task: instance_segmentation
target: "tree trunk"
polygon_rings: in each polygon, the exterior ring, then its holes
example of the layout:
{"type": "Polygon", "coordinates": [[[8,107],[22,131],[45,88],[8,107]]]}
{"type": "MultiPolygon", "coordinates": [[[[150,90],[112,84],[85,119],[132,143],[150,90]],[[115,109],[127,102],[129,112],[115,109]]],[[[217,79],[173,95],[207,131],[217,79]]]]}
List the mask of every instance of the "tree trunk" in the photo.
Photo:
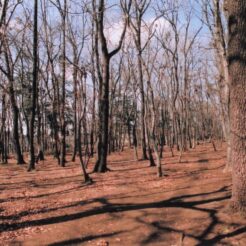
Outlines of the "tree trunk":
{"type": "Polygon", "coordinates": [[[78,144],[77,142],[79,157],[81,166],[83,175],[84,177],[84,182],[88,184],[91,183],[92,183],[92,181],[87,172],[86,171],[85,165],[83,159],[82,147],[81,138],[81,134],[82,122],[83,118],[81,118],[80,120],[79,118],[78,129],[78,140],[77,138],[78,144]]]}
{"type": "Polygon", "coordinates": [[[136,122],[134,122],[133,127],[132,134],[133,142],[134,150],[135,160],[138,161],[138,157],[137,146],[138,146],[137,141],[136,126],[136,122]]]}
{"type": "Polygon", "coordinates": [[[74,129],[73,134],[74,132],[74,137],[73,142],[74,140],[74,146],[72,160],[74,162],[76,158],[77,148],[78,150],[77,135],[77,66],[77,59],[75,58],[76,54],[75,50],[74,53],[74,64],[75,64],[73,69],[73,83],[74,89],[73,87],[74,101],[74,116],[73,114],[74,122],[74,129]]]}
{"type": "Polygon", "coordinates": [[[16,104],[16,103],[13,86],[12,87],[13,81],[10,82],[11,85],[9,91],[11,104],[13,116],[13,135],[15,150],[16,152],[17,164],[25,164],[25,163],[21,150],[21,148],[19,140],[19,134],[18,130],[19,120],[19,110],[16,104]]]}
{"type": "MultiPolygon", "coordinates": [[[[142,155],[142,159],[144,160],[148,159],[147,155],[146,146],[146,137],[145,120],[145,98],[144,91],[143,78],[141,58],[141,51],[139,51],[138,58],[138,66],[139,78],[139,82],[141,98],[141,116],[140,120],[141,124],[141,139],[142,155]]],[[[141,49],[140,47],[139,49],[141,49]]]]}
{"type": "Polygon", "coordinates": [[[65,160],[66,153],[66,128],[65,113],[66,93],[66,18],[67,4],[67,0],[64,0],[64,8],[62,11],[63,32],[62,43],[62,89],[61,108],[61,116],[60,114],[61,120],[61,136],[62,134],[61,141],[61,149],[60,153],[61,157],[60,158],[61,166],[64,167],[65,167],[66,158],[65,160]]]}
{"type": "MultiPolygon", "coordinates": [[[[96,118],[95,115],[95,110],[96,94],[96,81],[95,72],[93,68],[93,73],[92,77],[93,83],[93,94],[92,111],[92,120],[90,136],[90,155],[93,156],[94,154],[94,139],[95,123],[96,118]]],[[[94,62],[94,59],[93,60],[94,62]]]]}
{"type": "Polygon", "coordinates": [[[102,89],[99,93],[99,132],[98,153],[98,159],[94,169],[95,172],[106,172],[107,170],[107,164],[108,142],[108,129],[109,107],[109,61],[110,60],[105,57],[104,56],[103,67],[103,72],[102,76],[103,82],[102,89]]]}
{"type": "MultiPolygon", "coordinates": [[[[92,2],[94,14],[96,15],[95,21],[96,23],[96,29],[95,40],[97,44],[95,46],[95,50],[97,61],[97,70],[99,82],[99,118],[98,141],[98,159],[94,168],[94,172],[104,172],[108,170],[107,165],[108,143],[108,131],[109,109],[109,89],[110,69],[109,71],[110,63],[110,59],[120,51],[126,31],[127,23],[127,16],[125,16],[125,21],[124,26],[118,46],[114,50],[109,52],[106,38],[104,34],[104,22],[105,0],[99,0],[98,9],[96,5],[95,0],[92,2]],[[98,39],[100,40],[101,48],[101,62],[99,58],[98,46],[98,39]],[[100,71],[102,67],[102,72],[100,71]]],[[[130,0],[127,9],[124,9],[124,13],[129,13],[131,5],[131,1],[130,0]]]]}
{"type": "Polygon", "coordinates": [[[2,96],[2,118],[1,135],[1,142],[2,146],[1,150],[2,158],[2,163],[6,163],[8,162],[7,149],[6,128],[6,97],[4,93],[2,96]]]}
{"type": "Polygon", "coordinates": [[[29,159],[30,157],[28,171],[35,169],[35,158],[34,137],[34,130],[35,116],[36,110],[37,90],[38,70],[38,51],[37,53],[38,45],[38,2],[39,1],[35,0],[34,5],[34,22],[33,43],[33,70],[32,91],[32,109],[30,125],[29,124],[30,128],[29,138],[30,136],[29,145],[29,159]]]}
{"type": "Polygon", "coordinates": [[[228,47],[229,76],[230,78],[230,111],[231,133],[231,143],[232,173],[232,180],[233,184],[232,191],[232,206],[235,210],[246,212],[246,72],[246,45],[245,47],[246,39],[246,0],[235,0],[233,1],[226,1],[225,8],[228,13],[229,40],[228,47]]]}
{"type": "MultiPolygon", "coordinates": [[[[41,106],[42,102],[38,100],[39,96],[39,92],[40,93],[42,89],[40,90],[39,88],[37,95],[37,110],[36,114],[38,119],[37,128],[37,134],[36,139],[37,137],[38,150],[35,162],[38,163],[39,159],[40,161],[44,161],[44,140],[43,136],[44,134],[44,126],[42,113],[41,106]]],[[[42,100],[42,95],[40,95],[40,99],[42,100]]]]}

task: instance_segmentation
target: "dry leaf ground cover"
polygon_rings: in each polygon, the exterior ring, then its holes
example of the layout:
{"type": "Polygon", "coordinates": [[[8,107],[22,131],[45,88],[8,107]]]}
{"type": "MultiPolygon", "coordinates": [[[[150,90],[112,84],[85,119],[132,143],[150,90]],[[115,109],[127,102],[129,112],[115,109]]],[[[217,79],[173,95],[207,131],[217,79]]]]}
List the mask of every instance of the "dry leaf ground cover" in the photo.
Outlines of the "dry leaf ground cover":
{"type": "MultiPolygon", "coordinates": [[[[230,174],[222,173],[225,163],[225,146],[218,146],[218,151],[214,152],[211,144],[203,144],[183,155],[182,163],[178,163],[179,156],[177,152],[172,158],[170,151],[166,148],[162,162],[165,177],[157,179],[155,167],[148,167],[148,161],[134,161],[134,154],[132,150],[112,154],[109,158],[109,167],[111,171],[104,174],[90,174],[95,183],[88,186],[84,185],[79,163],[68,162],[65,168],[58,167],[53,157],[47,157],[45,161],[38,164],[35,172],[26,173],[26,166],[18,166],[13,163],[0,166],[0,245],[130,245],[246,245],[246,221],[239,216],[230,214],[226,209],[231,194],[231,181],[230,174]]],[[[88,168],[92,171],[94,159],[88,168]]]]}

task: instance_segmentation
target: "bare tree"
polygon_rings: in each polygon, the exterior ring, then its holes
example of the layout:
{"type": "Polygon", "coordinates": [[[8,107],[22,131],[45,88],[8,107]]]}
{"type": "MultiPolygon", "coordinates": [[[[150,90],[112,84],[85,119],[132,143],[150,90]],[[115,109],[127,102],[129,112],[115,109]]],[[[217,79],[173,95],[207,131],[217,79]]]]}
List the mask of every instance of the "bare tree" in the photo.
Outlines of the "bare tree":
{"type": "Polygon", "coordinates": [[[29,138],[30,136],[29,144],[30,152],[29,150],[30,157],[28,171],[35,169],[35,158],[34,137],[34,127],[36,111],[37,94],[38,74],[38,1],[34,0],[34,20],[33,41],[33,68],[32,89],[32,112],[30,124],[30,129],[29,138]]]}
{"type": "Polygon", "coordinates": [[[145,48],[148,41],[144,44],[143,45],[142,39],[142,35],[143,17],[146,12],[148,9],[151,2],[152,1],[146,0],[139,1],[135,0],[133,2],[133,14],[131,17],[131,25],[135,44],[137,52],[138,76],[138,82],[140,91],[141,99],[141,135],[142,155],[142,159],[144,160],[148,159],[146,149],[146,132],[144,120],[145,118],[145,100],[144,87],[142,58],[142,54],[145,48]]]}
{"type": "Polygon", "coordinates": [[[99,39],[101,47],[101,56],[100,70],[98,70],[99,78],[99,112],[98,141],[98,159],[94,168],[94,172],[103,172],[107,171],[108,138],[108,131],[109,109],[109,91],[110,69],[110,62],[111,58],[117,54],[120,50],[124,39],[127,27],[128,21],[128,16],[131,5],[131,1],[128,2],[124,0],[121,0],[121,8],[123,12],[124,18],[124,25],[123,30],[120,37],[119,44],[113,51],[109,52],[107,42],[104,31],[105,4],[105,0],[100,0],[97,8],[95,0],[93,2],[93,12],[96,29],[97,34],[96,35],[99,39]]]}
{"type": "Polygon", "coordinates": [[[0,69],[5,76],[7,77],[8,81],[8,86],[7,90],[10,100],[12,110],[13,118],[13,135],[15,150],[17,158],[17,163],[20,164],[24,164],[25,162],[22,153],[19,138],[19,110],[18,105],[16,101],[16,98],[14,86],[14,67],[19,57],[19,52],[17,52],[14,59],[10,48],[10,38],[7,34],[8,30],[8,26],[10,22],[14,12],[17,7],[19,3],[14,4],[14,6],[9,17],[7,19],[6,13],[8,9],[8,1],[4,1],[3,7],[3,11],[1,17],[1,34],[0,32],[1,40],[0,50],[4,53],[3,54],[5,62],[5,68],[2,63],[1,65],[0,63],[0,69]]]}
{"type": "Polygon", "coordinates": [[[218,68],[219,74],[218,81],[219,93],[221,116],[224,135],[227,142],[227,164],[225,170],[231,170],[231,155],[230,132],[229,104],[230,89],[229,91],[229,76],[228,72],[227,49],[227,33],[226,26],[223,20],[222,1],[218,0],[203,0],[203,10],[205,18],[205,21],[212,35],[212,43],[215,50],[216,60],[216,64],[218,68]]]}

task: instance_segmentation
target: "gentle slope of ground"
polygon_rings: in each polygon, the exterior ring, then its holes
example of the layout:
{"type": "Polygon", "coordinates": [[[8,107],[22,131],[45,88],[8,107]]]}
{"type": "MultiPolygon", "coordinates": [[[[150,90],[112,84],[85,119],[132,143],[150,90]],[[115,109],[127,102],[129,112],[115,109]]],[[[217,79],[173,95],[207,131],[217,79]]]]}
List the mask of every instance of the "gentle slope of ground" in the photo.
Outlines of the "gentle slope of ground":
{"type": "Polygon", "coordinates": [[[230,175],[222,172],[225,162],[225,148],[219,147],[218,151],[214,152],[211,144],[199,145],[195,150],[183,154],[182,163],[178,163],[178,152],[173,158],[167,149],[162,160],[165,177],[159,179],[156,175],[156,169],[148,166],[148,161],[135,162],[132,150],[114,154],[109,157],[109,168],[113,171],[103,174],[92,174],[91,176],[95,182],[89,186],[84,185],[79,164],[69,162],[65,168],[58,167],[56,163],[51,157],[37,165],[37,170],[31,173],[26,173],[26,166],[18,166],[14,164],[0,165],[0,245],[141,245],[246,245],[246,220],[226,212],[226,206],[229,202],[231,190],[231,180],[230,175]]]}

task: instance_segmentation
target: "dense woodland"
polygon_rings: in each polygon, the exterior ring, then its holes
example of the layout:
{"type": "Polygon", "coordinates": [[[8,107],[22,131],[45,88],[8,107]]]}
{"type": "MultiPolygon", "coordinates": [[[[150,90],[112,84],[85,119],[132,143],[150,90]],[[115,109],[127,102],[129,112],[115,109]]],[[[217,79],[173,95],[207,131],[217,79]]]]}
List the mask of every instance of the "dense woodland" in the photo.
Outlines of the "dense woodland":
{"type": "Polygon", "coordinates": [[[216,152],[218,141],[227,143],[227,161],[224,171],[232,171],[233,182],[232,197],[232,207],[244,211],[246,204],[246,74],[245,70],[246,48],[246,0],[227,1],[213,0],[122,0],[116,1],[88,0],[0,0],[0,144],[1,162],[7,165],[9,158],[15,158],[18,165],[28,163],[28,171],[34,170],[36,164],[51,154],[57,161],[57,165],[64,167],[79,159],[86,184],[92,182],[87,170],[88,163],[94,155],[97,159],[93,172],[103,172],[110,171],[107,165],[107,156],[114,152],[122,151],[127,148],[133,148],[135,161],[149,160],[149,166],[156,166],[157,176],[165,178],[165,168],[160,164],[165,162],[164,146],[168,147],[172,153],[178,150],[180,163],[184,153],[204,142],[210,142],[216,152]]]}

